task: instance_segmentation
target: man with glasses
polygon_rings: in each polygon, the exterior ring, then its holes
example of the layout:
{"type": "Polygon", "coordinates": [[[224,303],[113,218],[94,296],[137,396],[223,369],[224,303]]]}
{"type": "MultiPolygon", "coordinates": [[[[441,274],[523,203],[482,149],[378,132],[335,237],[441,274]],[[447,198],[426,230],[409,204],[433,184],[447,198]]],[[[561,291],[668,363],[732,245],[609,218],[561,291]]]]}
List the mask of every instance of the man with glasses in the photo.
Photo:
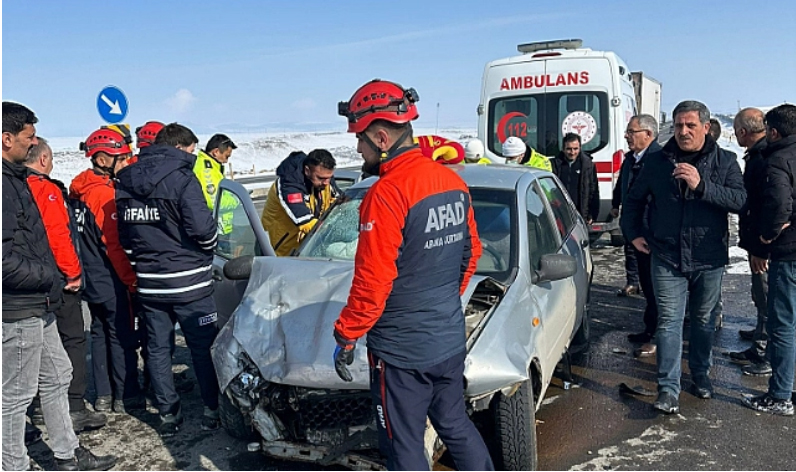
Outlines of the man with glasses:
{"type": "Polygon", "coordinates": [[[658,379],[658,396],[653,406],[657,410],[667,414],[679,413],[679,397],[681,386],[682,333],[686,302],[690,308],[689,367],[695,396],[702,399],[712,398],[713,390],[709,377],[712,360],[714,321],[711,313],[719,299],[724,266],[728,263],[728,212],[740,212],[746,198],[742,175],[735,154],[721,148],[708,136],[710,112],[705,105],[696,101],[683,101],[673,111],[675,134],[662,149],[645,157],[646,163],[625,199],[621,226],[625,235],[639,252],[651,255],[651,272],[659,318],[656,332],[658,379]],[[649,231],[644,230],[644,220],[648,210],[649,231]]]}
{"type": "MultiPolygon", "coordinates": [[[[658,124],[654,117],[646,114],[631,117],[624,135],[630,150],[625,154],[618,181],[613,192],[611,215],[615,218],[619,216],[621,207],[634,183],[644,167],[647,155],[660,151],[661,147],[657,142],[658,132],[658,124]]],[[[656,346],[652,341],[657,327],[658,315],[650,271],[650,255],[637,251],[630,240],[626,239],[624,248],[627,285],[616,293],[620,297],[639,292],[639,284],[646,299],[644,317],[645,331],[628,335],[630,342],[643,344],[633,353],[638,357],[655,356],[656,346]]],[[[644,209],[643,228],[645,233],[649,231],[648,216],[648,209],[644,209]]]]}
{"type": "Polygon", "coordinates": [[[286,256],[299,246],[300,242],[314,227],[322,213],[328,209],[340,193],[333,178],[336,161],[330,152],[324,149],[315,149],[307,155],[299,151],[291,153],[278,167],[276,173],[277,179],[270,189],[262,215],[262,225],[269,235],[271,244],[277,256],[286,256]]]}

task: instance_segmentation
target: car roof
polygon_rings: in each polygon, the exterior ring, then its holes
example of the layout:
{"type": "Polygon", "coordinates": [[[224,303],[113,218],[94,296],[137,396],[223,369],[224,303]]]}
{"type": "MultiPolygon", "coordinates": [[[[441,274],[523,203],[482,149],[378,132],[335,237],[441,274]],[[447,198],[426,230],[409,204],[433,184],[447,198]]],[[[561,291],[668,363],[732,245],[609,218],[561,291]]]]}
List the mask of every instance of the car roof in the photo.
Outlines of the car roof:
{"type": "MultiPolygon", "coordinates": [[[[549,172],[526,166],[521,166],[514,164],[491,164],[487,165],[467,164],[456,164],[447,167],[458,173],[470,188],[489,188],[507,190],[514,190],[520,180],[530,177],[533,179],[546,175],[553,175],[549,172]]],[[[360,189],[369,187],[378,179],[372,178],[368,178],[351,187],[353,189],[360,189]]]]}

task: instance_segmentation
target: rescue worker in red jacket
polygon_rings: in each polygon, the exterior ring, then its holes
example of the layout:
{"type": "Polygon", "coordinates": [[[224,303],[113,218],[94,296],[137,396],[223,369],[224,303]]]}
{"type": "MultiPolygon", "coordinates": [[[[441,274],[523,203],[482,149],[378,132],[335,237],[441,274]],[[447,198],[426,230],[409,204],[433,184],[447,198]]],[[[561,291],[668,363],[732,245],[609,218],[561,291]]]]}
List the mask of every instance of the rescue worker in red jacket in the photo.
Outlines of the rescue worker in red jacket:
{"type": "Polygon", "coordinates": [[[86,408],[84,398],[86,390],[86,342],[81,302],[82,269],[78,254],[79,236],[66,189],[60,181],[53,179],[49,176],[53,168],[53,158],[52,151],[46,139],[39,137],[38,144],[29,149],[25,162],[30,171],[27,182],[42,218],[49,243],[58,268],[65,280],[62,306],[55,311],[59,334],[73,368],[73,374],[68,391],[69,409],[75,431],[100,428],[106,424],[107,419],[104,414],[92,411],[86,408]]]}
{"type": "Polygon", "coordinates": [[[333,356],[337,373],[345,382],[354,380],[346,366],[353,363],[356,341],[366,334],[370,369],[371,390],[376,408],[381,449],[390,470],[428,470],[423,441],[427,416],[451,453],[459,470],[493,470],[494,466],[484,442],[465,411],[463,377],[466,350],[464,319],[460,297],[470,280],[482,251],[476,228],[469,192],[465,183],[454,171],[427,158],[413,142],[411,121],[418,117],[416,92],[388,81],[372,80],[356,91],[349,101],[339,103],[339,113],[348,118],[348,131],[355,133],[358,140],[357,150],[364,159],[363,171],[381,177],[369,190],[360,206],[360,231],[352,286],[347,303],[334,325],[334,336],[338,345],[333,356]]]}
{"type": "Polygon", "coordinates": [[[80,147],[92,161],[92,168],[86,170],[74,178],[70,187],[70,198],[76,201],[78,219],[81,229],[81,252],[86,287],[83,295],[91,311],[92,360],[97,399],[95,403],[95,411],[114,411],[124,413],[146,407],[139,387],[136,349],[141,345],[140,334],[131,304],[131,294],[136,292],[136,278],[129,259],[119,241],[115,193],[115,174],[125,166],[133,151],[122,135],[108,128],[101,128],[91,134],[80,147]]]}

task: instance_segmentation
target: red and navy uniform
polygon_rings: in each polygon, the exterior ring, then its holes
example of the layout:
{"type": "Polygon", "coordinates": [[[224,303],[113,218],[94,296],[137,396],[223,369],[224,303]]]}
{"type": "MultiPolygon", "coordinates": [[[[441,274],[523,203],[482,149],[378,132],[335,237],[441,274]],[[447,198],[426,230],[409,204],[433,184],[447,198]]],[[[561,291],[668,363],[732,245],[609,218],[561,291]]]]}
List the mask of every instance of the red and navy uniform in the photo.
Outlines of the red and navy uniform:
{"type": "Polygon", "coordinates": [[[74,178],[70,186],[70,194],[77,216],[77,222],[80,233],[80,253],[85,283],[83,298],[87,301],[92,317],[91,331],[92,339],[92,360],[97,396],[113,395],[117,401],[139,396],[140,392],[138,381],[137,358],[136,350],[141,344],[141,332],[135,329],[135,317],[131,306],[130,293],[135,291],[136,278],[129,260],[119,241],[118,218],[115,200],[115,180],[93,169],[88,169],[74,178]]]}
{"type": "Polygon", "coordinates": [[[366,334],[371,373],[371,389],[376,407],[381,451],[387,458],[389,470],[429,470],[422,447],[427,415],[462,470],[491,470],[493,466],[486,447],[477,430],[467,416],[463,399],[463,373],[466,350],[464,317],[460,297],[474,272],[482,251],[467,186],[455,172],[425,157],[420,149],[413,147],[383,162],[380,169],[380,178],[367,193],[360,208],[360,231],[353,282],[347,304],[334,326],[338,336],[353,341],[366,334]]]}
{"type": "Polygon", "coordinates": [[[355,273],[348,301],[334,327],[343,338],[355,340],[367,333],[367,347],[391,364],[405,368],[420,368],[433,365],[465,350],[465,329],[460,297],[474,271],[482,250],[473,215],[468,188],[458,174],[425,157],[417,147],[381,164],[381,177],[366,194],[360,208],[360,233],[355,265],[355,273]]]}
{"type": "MultiPolygon", "coordinates": [[[[80,239],[76,224],[74,212],[70,204],[67,191],[63,183],[31,169],[27,178],[27,182],[42,218],[50,245],[58,268],[68,283],[76,281],[81,277],[82,269],[78,252],[80,239]]],[[[71,412],[79,412],[85,409],[84,396],[86,389],[86,342],[80,292],[63,292],[63,305],[55,311],[59,335],[73,368],[72,379],[68,388],[69,408],[71,412]]]]}

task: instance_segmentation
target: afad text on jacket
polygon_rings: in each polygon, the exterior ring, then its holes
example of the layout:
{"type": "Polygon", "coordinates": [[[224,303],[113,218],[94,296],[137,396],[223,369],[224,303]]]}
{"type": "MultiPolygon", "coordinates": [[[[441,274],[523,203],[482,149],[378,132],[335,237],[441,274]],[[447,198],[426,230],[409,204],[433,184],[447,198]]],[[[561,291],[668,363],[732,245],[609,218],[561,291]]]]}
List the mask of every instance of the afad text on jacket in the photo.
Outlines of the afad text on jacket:
{"type": "Polygon", "coordinates": [[[348,301],[335,325],[336,332],[345,339],[356,340],[367,332],[367,347],[392,366],[408,369],[422,369],[439,363],[465,350],[464,320],[460,296],[469,282],[482,251],[467,185],[454,171],[425,157],[419,149],[414,147],[380,164],[380,179],[367,191],[360,208],[360,235],[355,261],[355,272],[348,301]]]}

